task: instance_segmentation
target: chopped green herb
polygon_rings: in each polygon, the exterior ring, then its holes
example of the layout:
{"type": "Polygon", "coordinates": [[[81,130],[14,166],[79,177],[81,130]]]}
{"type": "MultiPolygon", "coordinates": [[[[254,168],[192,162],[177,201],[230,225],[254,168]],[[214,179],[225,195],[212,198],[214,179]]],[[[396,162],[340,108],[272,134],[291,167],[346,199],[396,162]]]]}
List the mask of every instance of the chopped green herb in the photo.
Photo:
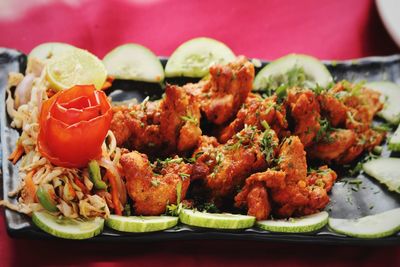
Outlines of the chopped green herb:
{"type": "Polygon", "coordinates": [[[160,184],[161,183],[159,179],[155,178],[154,177],[151,181],[151,183],[153,186],[158,187],[160,184]]]}

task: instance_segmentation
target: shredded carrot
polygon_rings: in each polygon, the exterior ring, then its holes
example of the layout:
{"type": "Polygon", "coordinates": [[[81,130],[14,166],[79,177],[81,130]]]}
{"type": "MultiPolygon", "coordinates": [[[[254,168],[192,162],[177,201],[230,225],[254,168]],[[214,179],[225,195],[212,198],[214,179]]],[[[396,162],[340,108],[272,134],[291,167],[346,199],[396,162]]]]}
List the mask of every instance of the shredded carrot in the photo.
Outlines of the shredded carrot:
{"type": "Polygon", "coordinates": [[[112,76],[107,76],[107,78],[102,87],[101,90],[105,90],[111,87],[112,86],[112,82],[113,82],[115,78],[112,76]]]}
{"type": "Polygon", "coordinates": [[[11,162],[15,165],[17,162],[21,157],[24,153],[25,152],[23,147],[20,143],[19,140],[15,149],[10,155],[8,158],[8,160],[13,161],[11,162]]]}
{"type": "Polygon", "coordinates": [[[115,213],[118,215],[122,215],[122,206],[119,199],[117,186],[115,177],[111,172],[107,170],[106,175],[110,183],[111,189],[112,203],[113,201],[115,213]]]}
{"type": "Polygon", "coordinates": [[[27,174],[24,179],[25,183],[26,193],[27,200],[30,202],[38,202],[38,200],[36,194],[37,187],[34,183],[32,178],[35,172],[33,170],[28,173],[27,174]]]}
{"type": "Polygon", "coordinates": [[[78,177],[74,176],[74,183],[81,189],[84,194],[88,194],[89,192],[89,191],[84,184],[80,181],[78,177]]]}

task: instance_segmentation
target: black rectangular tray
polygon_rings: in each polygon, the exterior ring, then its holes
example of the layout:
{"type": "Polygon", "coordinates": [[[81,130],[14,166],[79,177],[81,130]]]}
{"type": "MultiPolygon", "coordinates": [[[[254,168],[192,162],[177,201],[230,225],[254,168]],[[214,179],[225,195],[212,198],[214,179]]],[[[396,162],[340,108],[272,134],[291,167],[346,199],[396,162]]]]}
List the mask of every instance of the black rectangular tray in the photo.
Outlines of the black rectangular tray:
{"type": "MultiPolygon", "coordinates": [[[[89,242],[104,241],[112,241],[149,242],[171,240],[223,239],[234,240],[251,240],[302,243],[347,244],[378,245],[400,244],[400,233],[390,237],[375,239],[363,239],[347,237],[333,232],[326,227],[314,233],[306,234],[284,234],[272,233],[254,228],[237,231],[225,231],[196,228],[180,224],[174,228],[160,232],[137,234],[122,233],[105,228],[102,234],[89,240],[89,242]]],[[[400,207],[400,195],[389,191],[372,178],[359,173],[357,177],[362,180],[362,188],[356,192],[351,189],[352,185],[338,180],[330,193],[331,201],[326,209],[332,217],[343,218],[355,218],[385,211],[391,209],[400,207]]],[[[18,186],[20,179],[18,175],[18,163],[15,167],[6,159],[14,148],[17,139],[19,135],[18,131],[10,127],[10,119],[6,113],[5,102],[5,88],[7,81],[7,74],[11,71],[17,71],[24,72],[26,64],[26,56],[16,50],[0,48],[0,118],[2,150],[2,164],[3,194],[4,198],[15,203],[16,199],[9,199],[6,194],[18,186]]],[[[342,61],[324,61],[334,77],[335,81],[346,79],[352,81],[368,80],[366,81],[385,80],[393,81],[400,84],[400,55],[382,57],[372,57],[354,60],[342,61]]],[[[55,238],[42,231],[33,225],[29,217],[10,210],[5,210],[5,215],[7,231],[11,237],[49,239],[55,238]]],[[[135,97],[141,100],[147,96],[160,96],[163,92],[159,85],[138,82],[116,81],[110,93],[114,100],[118,101],[135,97]]],[[[166,81],[173,83],[184,83],[193,79],[180,78],[166,81]]],[[[398,156],[390,153],[384,144],[383,157],[398,156]]],[[[167,58],[161,58],[161,62],[165,65],[167,58]]],[[[349,177],[346,173],[338,178],[344,178],[349,177]]],[[[269,62],[262,61],[262,67],[269,62]]],[[[257,72],[261,68],[256,68],[257,72]]]]}

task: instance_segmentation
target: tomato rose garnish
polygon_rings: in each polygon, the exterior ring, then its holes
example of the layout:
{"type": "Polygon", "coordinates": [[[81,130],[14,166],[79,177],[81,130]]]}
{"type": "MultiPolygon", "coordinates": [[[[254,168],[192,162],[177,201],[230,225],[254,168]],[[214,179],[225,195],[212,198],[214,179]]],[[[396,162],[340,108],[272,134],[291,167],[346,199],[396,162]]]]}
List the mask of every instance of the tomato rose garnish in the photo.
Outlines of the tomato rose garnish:
{"type": "Polygon", "coordinates": [[[104,92],[96,89],[93,85],[87,86],[80,85],[59,92],[43,103],[41,110],[39,119],[40,129],[38,139],[38,146],[39,152],[55,165],[71,168],[79,168],[87,166],[88,162],[101,156],[101,146],[109,129],[112,117],[112,113],[111,106],[104,92]]]}

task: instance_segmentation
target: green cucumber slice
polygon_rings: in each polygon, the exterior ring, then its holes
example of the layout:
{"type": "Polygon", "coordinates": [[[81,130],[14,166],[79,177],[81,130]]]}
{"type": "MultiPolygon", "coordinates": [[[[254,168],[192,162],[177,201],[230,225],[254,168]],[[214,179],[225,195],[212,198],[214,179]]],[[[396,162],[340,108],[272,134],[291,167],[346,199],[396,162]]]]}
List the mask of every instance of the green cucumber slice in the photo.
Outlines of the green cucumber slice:
{"type": "Polygon", "coordinates": [[[249,228],[253,226],[255,222],[255,217],[251,216],[237,214],[223,213],[220,214],[203,212],[187,209],[182,209],[179,215],[180,221],[185,224],[198,227],[210,228],[219,229],[242,229],[249,228]]]}
{"type": "Polygon", "coordinates": [[[311,56],[300,54],[289,54],[274,61],[265,66],[256,76],[253,85],[254,90],[276,89],[282,84],[289,84],[290,86],[293,81],[301,82],[305,87],[314,88],[318,85],[324,88],[328,86],[333,80],[332,76],[326,67],[318,59],[311,56]],[[289,77],[290,72],[294,77],[289,77]]]}
{"type": "Polygon", "coordinates": [[[145,47],[138,44],[130,43],[116,47],[103,58],[103,62],[108,72],[108,74],[113,76],[118,79],[142,81],[146,82],[159,83],[164,80],[164,70],[160,61],[152,51],[145,47]]]}
{"type": "Polygon", "coordinates": [[[400,208],[395,209],[384,212],[356,219],[345,219],[329,218],[328,225],[333,231],[353,237],[366,238],[380,238],[392,235],[400,230],[400,208]]]}
{"type": "Polygon", "coordinates": [[[32,219],[35,225],[44,231],[54,236],[67,239],[85,239],[93,237],[101,233],[103,229],[104,223],[104,219],[97,217],[95,219],[85,220],[86,221],[66,218],[60,218],[49,213],[45,211],[39,211],[37,212],[33,212],[33,216],[32,219]]]}
{"type": "Polygon", "coordinates": [[[383,95],[381,100],[385,102],[385,107],[377,114],[389,122],[396,125],[400,123],[400,105],[397,103],[400,98],[400,86],[394,83],[386,81],[380,81],[367,83],[363,86],[378,91],[383,95]]]}
{"type": "Polygon", "coordinates": [[[381,183],[386,185],[390,191],[394,191],[400,194],[400,158],[378,158],[368,161],[363,164],[363,170],[369,175],[376,179],[381,183]]]}
{"type": "Polygon", "coordinates": [[[210,38],[202,37],[192,39],[180,45],[173,53],[166,64],[165,71],[166,77],[177,77],[182,76],[200,78],[208,74],[210,66],[217,64],[225,64],[235,60],[235,56],[231,49],[221,42],[210,38]]]}
{"type": "Polygon", "coordinates": [[[106,221],[106,226],[119,231],[126,232],[130,232],[139,233],[161,231],[176,226],[178,222],[178,217],[168,216],[125,216],[111,215],[106,221]]]}
{"type": "Polygon", "coordinates": [[[323,211],[318,213],[297,218],[291,218],[287,220],[286,219],[278,220],[265,220],[256,222],[256,226],[262,229],[267,230],[273,232],[296,233],[303,233],[312,232],[320,229],[327,224],[329,215],[326,211],[323,211]]]}
{"type": "Polygon", "coordinates": [[[390,138],[388,144],[388,146],[389,150],[396,151],[400,151],[400,125],[399,125],[394,133],[390,138]]]}
{"type": "Polygon", "coordinates": [[[37,58],[43,61],[46,61],[50,59],[55,55],[62,54],[75,48],[74,47],[74,46],[64,43],[54,42],[47,42],[49,43],[44,43],[39,45],[32,49],[28,56],[28,57],[32,58],[33,57],[37,58]]]}

